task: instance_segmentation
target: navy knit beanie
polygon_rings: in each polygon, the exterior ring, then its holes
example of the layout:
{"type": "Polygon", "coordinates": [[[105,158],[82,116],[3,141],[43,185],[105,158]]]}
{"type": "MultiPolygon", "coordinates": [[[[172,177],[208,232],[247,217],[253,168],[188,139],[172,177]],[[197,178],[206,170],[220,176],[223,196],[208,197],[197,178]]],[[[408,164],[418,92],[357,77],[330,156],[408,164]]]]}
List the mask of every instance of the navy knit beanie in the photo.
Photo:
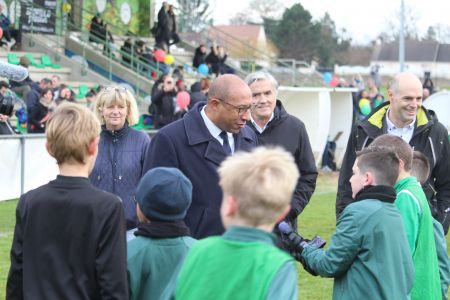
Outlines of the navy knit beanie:
{"type": "Polygon", "coordinates": [[[141,178],[136,191],[136,199],[143,214],[150,220],[170,221],[183,220],[191,203],[192,197],[192,184],[188,178],[179,170],[175,168],[158,167],[150,170],[141,178]]]}

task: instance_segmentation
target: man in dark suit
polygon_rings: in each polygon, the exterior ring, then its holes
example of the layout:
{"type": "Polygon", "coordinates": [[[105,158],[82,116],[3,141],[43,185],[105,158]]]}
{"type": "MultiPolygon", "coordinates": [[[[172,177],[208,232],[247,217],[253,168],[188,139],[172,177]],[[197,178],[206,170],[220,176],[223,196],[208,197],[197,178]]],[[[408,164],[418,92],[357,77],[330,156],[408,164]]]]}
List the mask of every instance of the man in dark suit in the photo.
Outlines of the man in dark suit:
{"type": "Polygon", "coordinates": [[[144,171],[156,167],[175,167],[181,170],[191,181],[193,185],[192,203],[187,213],[185,221],[191,231],[192,236],[196,238],[202,238],[213,235],[219,235],[223,233],[224,229],[220,216],[220,209],[222,198],[222,193],[218,183],[219,179],[216,169],[226,157],[240,150],[248,151],[256,146],[257,140],[254,132],[246,124],[254,107],[250,89],[240,78],[234,75],[223,75],[215,80],[210,87],[207,102],[199,102],[181,119],[166,126],[157,133],[150,144],[147,163],[144,167],[144,171]]]}

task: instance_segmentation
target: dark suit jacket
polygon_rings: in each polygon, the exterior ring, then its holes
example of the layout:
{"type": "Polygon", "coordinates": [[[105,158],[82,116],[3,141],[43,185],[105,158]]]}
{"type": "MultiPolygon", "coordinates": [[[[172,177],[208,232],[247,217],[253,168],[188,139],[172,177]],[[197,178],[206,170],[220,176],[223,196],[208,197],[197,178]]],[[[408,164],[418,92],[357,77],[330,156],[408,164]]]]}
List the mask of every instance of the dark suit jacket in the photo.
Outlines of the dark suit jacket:
{"type": "MultiPolygon", "coordinates": [[[[187,213],[185,220],[194,238],[202,238],[213,235],[220,235],[225,231],[221,221],[220,210],[222,195],[218,182],[217,168],[226,156],[221,144],[210,134],[200,114],[205,102],[196,104],[182,119],[176,121],[161,129],[152,140],[149,149],[147,162],[144,166],[145,171],[155,167],[175,167],[179,169],[191,180],[193,187],[192,203],[187,213]]],[[[239,134],[234,134],[235,152],[241,150],[248,151],[256,146],[257,140],[254,132],[246,125],[239,134]]]]}

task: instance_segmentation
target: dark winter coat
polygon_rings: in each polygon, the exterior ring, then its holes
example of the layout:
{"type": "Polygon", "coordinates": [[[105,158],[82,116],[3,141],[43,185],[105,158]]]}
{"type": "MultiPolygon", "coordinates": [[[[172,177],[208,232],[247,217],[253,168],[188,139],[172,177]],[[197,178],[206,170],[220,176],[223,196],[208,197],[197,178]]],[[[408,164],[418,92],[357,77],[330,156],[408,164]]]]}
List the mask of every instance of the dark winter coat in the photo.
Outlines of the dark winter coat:
{"type": "Polygon", "coordinates": [[[42,103],[38,102],[37,104],[32,107],[28,115],[28,119],[29,133],[44,133],[45,131],[45,125],[47,120],[49,116],[49,111],[48,107],[44,106],[42,103]]]}
{"type": "Polygon", "coordinates": [[[303,122],[297,118],[287,113],[282,105],[281,101],[277,100],[276,106],[274,110],[274,117],[267,125],[264,131],[260,133],[257,131],[251,121],[247,123],[255,132],[258,138],[258,144],[267,145],[274,145],[281,146],[291,153],[295,159],[299,171],[301,175],[296,186],[291,204],[291,212],[287,215],[292,219],[288,221],[294,221],[307,205],[315,189],[316,181],[318,174],[313,153],[311,147],[308,135],[303,122]]]}
{"type": "Polygon", "coordinates": [[[121,130],[113,131],[107,130],[104,125],[102,129],[97,159],[93,170],[89,177],[94,186],[114,194],[120,197],[125,211],[125,215],[128,229],[135,228],[137,223],[136,208],[134,199],[135,191],[139,181],[143,174],[143,166],[150,140],[149,136],[143,132],[131,129],[126,122],[124,126],[121,130]]]}
{"type": "Polygon", "coordinates": [[[175,103],[174,103],[176,95],[175,91],[166,92],[161,89],[157,88],[152,95],[152,104],[154,104],[155,109],[155,113],[154,120],[156,128],[161,128],[175,120],[174,111],[175,113],[175,103]]]}
{"type": "Polygon", "coordinates": [[[191,87],[190,98],[189,109],[191,109],[196,103],[204,101],[207,101],[207,97],[205,93],[201,92],[201,86],[200,82],[195,82],[191,87]]]}
{"type": "Polygon", "coordinates": [[[107,34],[105,26],[103,22],[103,20],[97,21],[97,17],[95,15],[91,21],[90,34],[89,41],[97,43],[104,43],[106,40],[107,34]]]}
{"type": "MultiPolygon", "coordinates": [[[[147,163],[144,168],[145,171],[156,167],[174,167],[179,169],[191,180],[193,187],[192,203],[187,213],[185,220],[194,238],[202,238],[213,235],[220,235],[225,231],[221,221],[220,212],[222,197],[217,170],[222,161],[226,158],[226,154],[218,140],[212,136],[205,125],[200,113],[205,103],[197,103],[184,117],[158,131],[149,148],[147,163]]],[[[245,126],[238,134],[234,134],[235,151],[243,150],[248,151],[256,146],[257,140],[253,130],[245,126]]]]}
{"type": "Polygon", "coordinates": [[[39,101],[40,97],[41,89],[37,83],[33,83],[31,86],[31,89],[27,96],[26,103],[27,109],[27,113],[30,114],[31,110],[39,101]]]}
{"type": "Polygon", "coordinates": [[[128,299],[128,288],[126,272],[126,237],[124,215],[119,199],[115,196],[93,187],[87,178],[79,177],[68,177],[59,175],[56,179],[21,196],[16,211],[16,222],[11,252],[11,263],[7,284],[6,299],[128,299]]]}
{"type": "MultiPolygon", "coordinates": [[[[450,178],[449,174],[450,166],[450,151],[448,133],[446,129],[437,119],[433,111],[428,111],[422,106],[417,113],[416,122],[413,136],[409,144],[415,149],[425,154],[429,161],[431,169],[429,180],[423,187],[429,202],[433,202],[432,199],[436,198],[436,206],[432,207],[432,211],[436,208],[435,218],[443,224],[444,230],[447,233],[449,227],[450,219],[445,210],[450,207],[450,178]]],[[[352,175],[352,167],[355,160],[356,152],[366,147],[378,136],[387,133],[386,115],[390,103],[386,102],[380,106],[366,118],[358,123],[350,135],[343,161],[340,173],[338,185],[338,192],[336,202],[336,212],[337,217],[349,203],[353,202],[351,188],[349,180],[352,175]]]]}
{"type": "Polygon", "coordinates": [[[205,63],[205,61],[207,54],[202,52],[200,49],[201,49],[201,47],[197,47],[195,51],[193,61],[193,66],[196,68],[198,68],[200,65],[205,63]]]}

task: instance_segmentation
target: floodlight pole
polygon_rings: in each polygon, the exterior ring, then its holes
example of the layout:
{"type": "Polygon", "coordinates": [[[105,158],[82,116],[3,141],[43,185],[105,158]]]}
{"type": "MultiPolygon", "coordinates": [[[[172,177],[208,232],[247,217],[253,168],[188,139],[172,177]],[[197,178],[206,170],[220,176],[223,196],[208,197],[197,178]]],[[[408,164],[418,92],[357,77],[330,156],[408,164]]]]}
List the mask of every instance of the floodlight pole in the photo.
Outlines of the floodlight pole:
{"type": "Polygon", "coordinates": [[[399,56],[400,72],[403,72],[405,68],[405,47],[404,28],[405,8],[404,4],[404,0],[401,0],[400,19],[400,25],[399,44],[399,56]]]}

